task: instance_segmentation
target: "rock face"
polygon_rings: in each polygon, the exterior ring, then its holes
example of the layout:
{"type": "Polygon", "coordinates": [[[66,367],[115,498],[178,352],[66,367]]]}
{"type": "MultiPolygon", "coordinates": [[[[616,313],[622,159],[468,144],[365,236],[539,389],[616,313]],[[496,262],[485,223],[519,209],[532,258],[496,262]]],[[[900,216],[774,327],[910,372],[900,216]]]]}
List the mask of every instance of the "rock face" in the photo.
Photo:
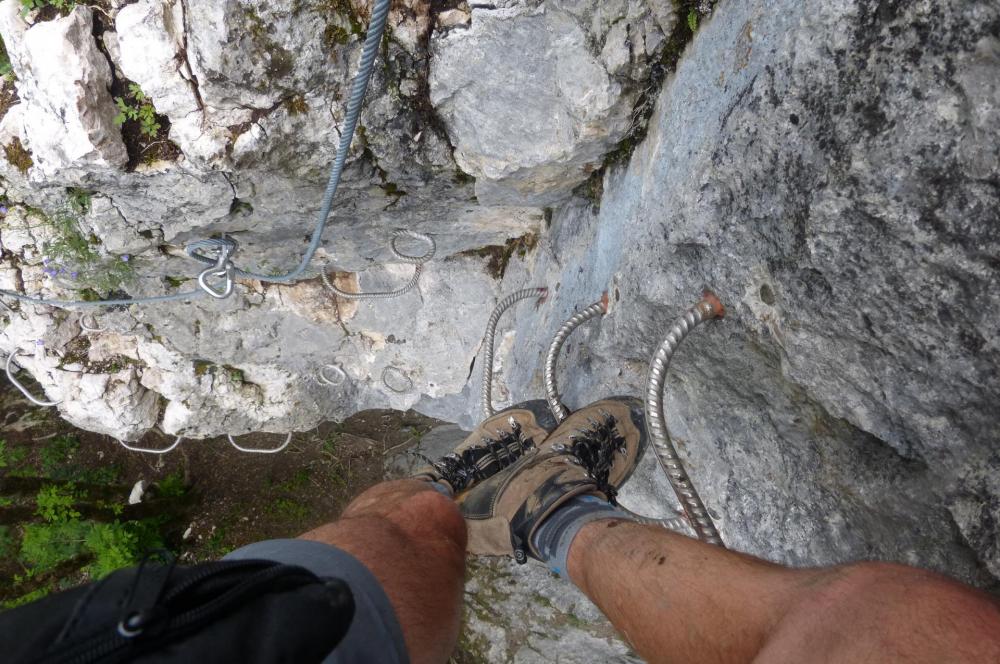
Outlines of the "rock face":
{"type": "MultiPolygon", "coordinates": [[[[1000,252],[1000,9],[985,0],[930,2],[729,0],[702,21],[688,49],[676,51],[691,28],[657,2],[510,1],[437,10],[416,1],[397,4],[321,251],[302,282],[283,286],[243,281],[232,298],[99,310],[94,320],[44,306],[5,308],[0,351],[22,350],[20,363],[72,423],[134,441],[154,426],[185,437],[299,430],[370,407],[412,408],[469,427],[478,415],[481,332],[498,297],[524,286],[547,285],[552,295],[539,310],[520,304],[500,326],[497,396],[510,401],[540,395],[543,352],[561,321],[608,290],[611,311],[569,340],[559,379],[571,407],[612,393],[641,394],[649,358],[671,322],[709,286],[730,312],[686,341],[672,367],[667,393],[668,424],[730,546],[799,565],[880,556],[935,567],[988,587],[1000,573],[1000,417],[997,413],[1000,252]],[[325,264],[347,291],[392,290],[410,278],[414,266],[394,262],[387,243],[398,227],[432,234],[439,249],[413,293],[387,301],[337,302],[315,277],[325,264]],[[318,377],[322,368],[346,379],[331,386],[318,377]],[[663,65],[679,58],[676,73],[663,81],[663,65]]],[[[299,260],[314,226],[369,10],[361,2],[140,0],[107,17],[82,7],[52,21],[23,20],[17,0],[0,2],[0,29],[14,66],[20,100],[0,121],[0,172],[6,192],[0,284],[43,296],[156,295],[192,289],[199,267],[183,255],[184,243],[225,232],[240,242],[235,261],[241,268],[282,275],[299,260]],[[132,81],[153,104],[177,158],[154,162],[114,125],[114,100],[132,81]]],[[[622,499],[641,512],[672,513],[671,493],[650,456],[622,499]]],[[[628,660],[620,643],[604,654],[628,660]]],[[[495,657],[529,657],[509,647],[495,657]]]]}
{"type": "Polygon", "coordinates": [[[66,17],[36,26],[30,30],[21,16],[19,2],[4,2],[0,8],[0,29],[19,79],[18,92],[25,108],[22,118],[28,148],[32,153],[38,177],[72,177],[73,173],[88,170],[114,170],[124,167],[127,157],[120,132],[112,121],[116,113],[108,90],[111,78],[109,65],[92,36],[92,10],[82,6],[66,17]]]}
{"type": "Polygon", "coordinates": [[[433,43],[429,98],[446,123],[460,167],[477,178],[476,194],[484,202],[547,205],[558,202],[602,165],[604,156],[615,148],[630,129],[638,89],[627,80],[628,73],[640,78],[648,69],[648,61],[656,56],[664,37],[650,11],[640,4],[619,2],[597,7],[577,2],[552,2],[534,6],[517,5],[506,10],[473,8],[471,27],[450,32],[433,43]]]}
{"type": "Polygon", "coordinates": [[[599,208],[581,200],[561,207],[535,255],[508,272],[505,291],[527,283],[556,287],[552,305],[533,315],[517,310],[516,340],[505,378],[516,399],[540,393],[543,350],[560,321],[609,290],[612,311],[579,333],[562,365],[567,402],[575,406],[609,393],[641,394],[649,358],[672,320],[711,286],[730,309],[726,319],[697,332],[678,353],[667,388],[668,423],[727,541],[737,548],[800,564],[879,556],[930,565],[985,583],[1000,572],[998,541],[1000,420],[994,407],[1000,388],[998,233],[1000,9],[990,3],[910,3],[907,8],[847,0],[773,7],[750,1],[726,3],[702,29],[660,97],[646,138],[626,165],[608,170],[599,208]]]}

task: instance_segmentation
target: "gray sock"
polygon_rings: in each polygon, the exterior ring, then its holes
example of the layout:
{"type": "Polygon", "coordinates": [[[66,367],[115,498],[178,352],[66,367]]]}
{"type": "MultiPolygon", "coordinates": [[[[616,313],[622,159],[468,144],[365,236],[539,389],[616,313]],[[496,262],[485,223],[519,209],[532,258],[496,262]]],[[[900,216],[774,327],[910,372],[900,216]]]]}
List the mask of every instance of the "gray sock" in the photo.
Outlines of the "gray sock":
{"type": "Polygon", "coordinates": [[[454,498],[454,493],[450,486],[443,482],[436,481],[432,481],[428,480],[428,482],[431,486],[435,490],[449,498],[454,498]]]}
{"type": "Polygon", "coordinates": [[[590,495],[580,495],[574,497],[559,507],[540,524],[532,538],[532,543],[551,571],[568,580],[567,561],[569,550],[573,540],[583,526],[592,521],[603,519],[616,519],[631,520],[628,515],[598,496],[590,495]]]}

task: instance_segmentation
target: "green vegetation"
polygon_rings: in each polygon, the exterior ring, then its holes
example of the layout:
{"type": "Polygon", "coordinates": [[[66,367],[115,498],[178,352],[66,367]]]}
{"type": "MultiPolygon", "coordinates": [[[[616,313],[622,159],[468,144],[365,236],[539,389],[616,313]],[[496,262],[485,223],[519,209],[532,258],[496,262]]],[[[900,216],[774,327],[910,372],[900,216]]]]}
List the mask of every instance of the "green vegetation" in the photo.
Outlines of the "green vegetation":
{"type": "Polygon", "coordinates": [[[693,33],[697,31],[699,23],[699,16],[698,12],[694,8],[688,12],[687,17],[687,24],[691,32],[693,33]]]}
{"type": "Polygon", "coordinates": [[[67,189],[70,209],[77,214],[83,215],[89,212],[91,208],[92,192],[77,188],[72,187],[67,189]]]}
{"type": "Polygon", "coordinates": [[[157,136],[161,128],[156,119],[156,110],[138,84],[132,83],[128,85],[129,92],[127,97],[116,97],[114,101],[120,113],[114,118],[114,122],[120,126],[129,120],[138,122],[140,131],[143,135],[153,138],[157,136]]]}
{"type": "MultiPolygon", "coordinates": [[[[19,558],[27,573],[14,579],[16,584],[53,570],[61,565],[74,561],[86,563],[83,569],[88,578],[99,579],[117,569],[135,564],[147,549],[162,546],[154,520],[101,522],[83,518],[76,505],[87,498],[86,493],[77,489],[72,483],[45,485],[36,496],[36,514],[42,522],[23,524],[19,558]]],[[[111,511],[119,514],[125,510],[122,504],[111,511]]]]}
{"type": "Polygon", "coordinates": [[[184,496],[187,492],[188,487],[181,472],[177,471],[168,475],[156,484],[158,496],[170,498],[174,497],[178,498],[184,496]]]}
{"type": "Polygon", "coordinates": [[[0,526],[0,606],[5,609],[35,600],[51,592],[89,580],[101,578],[118,569],[136,564],[146,552],[165,546],[165,533],[187,491],[181,473],[170,474],[156,486],[156,510],[132,511],[122,502],[129,488],[121,483],[120,471],[114,467],[88,468],[78,464],[80,441],[73,435],[57,435],[38,445],[13,448],[0,438],[0,463],[5,470],[5,492],[10,494],[0,505],[0,516],[7,525],[0,526]],[[33,508],[27,516],[24,509],[33,503],[33,508]]]}
{"type": "Polygon", "coordinates": [[[134,269],[129,255],[115,256],[102,256],[95,247],[100,246],[97,238],[84,236],[80,229],[80,217],[90,208],[90,194],[81,190],[71,190],[66,209],[50,217],[41,216],[44,222],[48,223],[55,232],[56,237],[44,246],[44,272],[52,278],[60,277],[64,285],[68,282],[75,282],[74,290],[92,290],[96,293],[109,293],[119,289],[134,279],[134,269]]]}
{"type": "Polygon", "coordinates": [[[11,79],[13,76],[13,72],[11,62],[4,43],[2,39],[0,39],[0,77],[7,79],[11,79]]]}
{"type": "Polygon", "coordinates": [[[26,15],[31,11],[38,9],[43,9],[51,7],[57,10],[61,13],[65,13],[72,9],[78,4],[76,0],[20,0],[22,7],[22,14],[26,15]]]}

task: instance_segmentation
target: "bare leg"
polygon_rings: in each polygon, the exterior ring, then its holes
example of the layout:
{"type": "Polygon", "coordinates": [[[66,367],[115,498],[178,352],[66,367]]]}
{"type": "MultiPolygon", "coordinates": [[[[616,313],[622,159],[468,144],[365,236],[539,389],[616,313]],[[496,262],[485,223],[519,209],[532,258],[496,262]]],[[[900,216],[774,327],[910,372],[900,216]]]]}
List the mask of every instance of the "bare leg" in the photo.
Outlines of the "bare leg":
{"type": "Polygon", "coordinates": [[[415,664],[446,662],[454,650],[460,625],[465,560],[466,532],[464,521],[453,501],[430,488],[426,481],[402,480],[377,485],[362,494],[351,503],[338,521],[321,527],[302,535],[301,539],[321,541],[346,551],[365,564],[382,585],[400,622],[411,661],[415,664]]]}
{"type": "Polygon", "coordinates": [[[734,552],[722,550],[658,528],[621,521],[595,521],[582,528],[569,549],[568,570],[571,578],[602,610],[641,655],[651,662],[879,662],[890,661],[963,662],[1000,661],[1000,608],[990,596],[933,573],[897,565],[868,563],[823,569],[792,570],[734,552]]]}

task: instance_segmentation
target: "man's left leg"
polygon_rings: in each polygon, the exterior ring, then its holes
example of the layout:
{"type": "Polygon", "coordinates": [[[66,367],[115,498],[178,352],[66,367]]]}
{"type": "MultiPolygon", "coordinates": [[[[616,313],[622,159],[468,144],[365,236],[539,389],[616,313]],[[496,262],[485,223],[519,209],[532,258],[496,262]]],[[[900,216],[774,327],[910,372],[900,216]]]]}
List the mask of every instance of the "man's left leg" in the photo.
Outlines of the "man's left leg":
{"type": "Polygon", "coordinates": [[[454,502],[425,480],[409,479],[378,484],[364,492],[349,505],[339,520],[320,527],[292,540],[272,540],[251,544],[228,555],[228,559],[268,559],[304,567],[321,577],[336,577],[345,580],[355,596],[355,617],[346,636],[327,661],[336,664],[371,662],[428,664],[448,661],[458,640],[467,538],[465,523],[454,502]]]}
{"type": "Polygon", "coordinates": [[[415,664],[447,661],[456,646],[460,625],[465,563],[466,529],[464,521],[454,502],[432,488],[429,482],[418,480],[401,480],[379,484],[364,492],[349,505],[339,520],[303,534],[300,539],[323,542],[347,552],[363,563],[378,580],[389,599],[401,626],[411,661],[415,664]]]}

